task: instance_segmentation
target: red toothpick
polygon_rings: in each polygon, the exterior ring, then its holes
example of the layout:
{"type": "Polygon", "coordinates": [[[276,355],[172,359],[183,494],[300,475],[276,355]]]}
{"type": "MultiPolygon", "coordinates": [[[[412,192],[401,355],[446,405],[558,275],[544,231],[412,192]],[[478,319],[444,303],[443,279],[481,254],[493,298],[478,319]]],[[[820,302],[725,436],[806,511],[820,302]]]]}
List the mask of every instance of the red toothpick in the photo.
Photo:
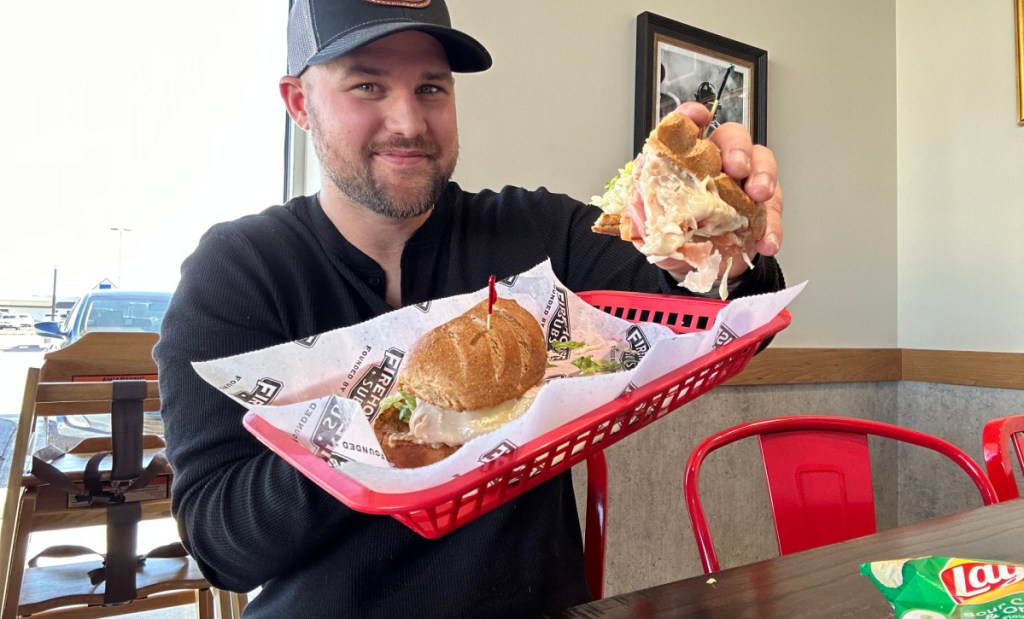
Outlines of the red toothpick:
{"type": "Polygon", "coordinates": [[[491,324],[491,317],[494,305],[498,298],[495,285],[496,283],[496,278],[493,274],[489,276],[488,285],[488,299],[487,314],[486,327],[489,331],[491,324]]]}

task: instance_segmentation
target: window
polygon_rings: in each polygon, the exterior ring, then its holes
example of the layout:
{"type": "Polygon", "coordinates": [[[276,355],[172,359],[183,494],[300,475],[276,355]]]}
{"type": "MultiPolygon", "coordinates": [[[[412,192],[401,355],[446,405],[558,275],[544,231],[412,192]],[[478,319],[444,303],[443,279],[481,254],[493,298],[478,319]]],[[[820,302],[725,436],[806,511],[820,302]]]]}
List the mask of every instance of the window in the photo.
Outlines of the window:
{"type": "MultiPolygon", "coordinates": [[[[0,3],[0,73],[5,78],[0,107],[4,120],[0,166],[3,217],[0,221],[0,300],[57,296],[56,315],[67,331],[88,313],[80,302],[69,312],[70,302],[107,280],[121,288],[170,291],[177,285],[179,266],[211,224],[261,210],[283,200],[286,117],[276,83],[286,71],[287,0],[51,0],[0,3]]],[[[0,379],[0,438],[11,436],[14,416],[20,408],[26,365],[40,363],[43,350],[10,355],[0,379]]],[[[107,328],[156,330],[166,308],[165,300],[143,303],[105,304],[107,328]]],[[[32,537],[27,556],[58,542],[103,547],[101,528],[59,530],[32,537]]],[[[176,537],[173,521],[155,520],[140,524],[140,550],[176,537]]],[[[77,440],[90,432],[68,422],[68,433],[77,440]]],[[[159,416],[148,415],[147,426],[160,423],[159,416]]],[[[43,429],[40,440],[56,441],[43,429]]]]}
{"type": "Polygon", "coordinates": [[[0,297],[50,296],[56,267],[58,297],[79,297],[106,278],[120,288],[174,290],[181,261],[193,250],[202,233],[214,223],[261,210],[283,200],[286,114],[276,84],[286,70],[286,0],[183,0],[171,3],[140,0],[55,0],[51,2],[6,2],[0,12],[0,70],[5,77],[3,173],[4,223],[0,228],[0,264],[6,264],[0,277],[0,297]]]}

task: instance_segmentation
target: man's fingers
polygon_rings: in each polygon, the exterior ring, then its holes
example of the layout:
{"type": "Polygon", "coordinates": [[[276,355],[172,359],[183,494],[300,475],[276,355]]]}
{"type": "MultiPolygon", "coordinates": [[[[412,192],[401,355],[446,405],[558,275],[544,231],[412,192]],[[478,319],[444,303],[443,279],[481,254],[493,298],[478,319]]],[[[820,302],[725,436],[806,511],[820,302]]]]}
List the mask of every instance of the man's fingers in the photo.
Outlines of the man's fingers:
{"type": "Polygon", "coordinates": [[[782,220],[783,206],[783,197],[781,188],[776,183],[776,190],[773,196],[765,202],[767,219],[765,236],[756,243],[757,252],[768,256],[776,255],[781,247],[783,239],[783,224],[782,220]]]}
{"type": "Polygon", "coordinates": [[[702,104],[695,101],[689,101],[681,104],[676,108],[675,112],[682,113],[690,117],[700,128],[704,128],[710,121],[710,111],[702,104]]]}
{"type": "Polygon", "coordinates": [[[742,125],[732,122],[721,124],[710,136],[711,141],[718,146],[722,154],[722,162],[723,170],[730,176],[736,179],[745,179],[751,174],[753,163],[753,145],[749,132],[742,125]]]}
{"type": "Polygon", "coordinates": [[[771,150],[761,145],[752,145],[752,152],[750,174],[744,185],[745,191],[755,202],[766,202],[774,196],[777,184],[777,163],[771,150]]]}

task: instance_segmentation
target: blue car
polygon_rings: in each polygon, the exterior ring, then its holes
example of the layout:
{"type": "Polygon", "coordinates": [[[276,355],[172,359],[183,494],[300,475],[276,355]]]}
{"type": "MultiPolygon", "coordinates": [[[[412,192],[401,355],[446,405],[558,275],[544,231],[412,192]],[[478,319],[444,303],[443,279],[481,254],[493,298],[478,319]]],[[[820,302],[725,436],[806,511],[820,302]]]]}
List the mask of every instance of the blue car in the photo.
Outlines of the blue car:
{"type": "Polygon", "coordinates": [[[56,338],[60,341],[55,348],[61,348],[74,342],[88,332],[97,331],[159,332],[165,314],[171,297],[170,292],[144,292],[108,289],[97,289],[89,292],[78,300],[62,322],[40,322],[35,324],[36,334],[50,338],[56,338]]]}
{"type": "MultiPolygon", "coordinates": [[[[144,332],[159,333],[171,296],[170,292],[150,292],[109,289],[97,289],[89,292],[78,300],[62,322],[41,322],[35,324],[36,333],[44,337],[57,339],[50,350],[62,348],[76,341],[88,332],[101,331],[144,332]]],[[[66,450],[84,438],[110,434],[110,418],[106,415],[70,415],[48,418],[47,443],[66,450]]],[[[144,427],[146,433],[163,435],[163,427],[159,412],[149,412],[145,414],[144,427]]]]}

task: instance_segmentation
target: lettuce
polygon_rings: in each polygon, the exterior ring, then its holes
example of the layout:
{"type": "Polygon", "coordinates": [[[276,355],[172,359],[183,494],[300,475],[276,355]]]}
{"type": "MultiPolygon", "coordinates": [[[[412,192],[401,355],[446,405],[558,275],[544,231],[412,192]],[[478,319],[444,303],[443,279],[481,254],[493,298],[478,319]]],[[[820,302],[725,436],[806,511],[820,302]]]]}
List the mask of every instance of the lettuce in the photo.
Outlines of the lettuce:
{"type": "Polygon", "coordinates": [[[379,410],[383,411],[389,408],[397,408],[399,411],[399,420],[403,422],[408,423],[414,410],[417,406],[417,401],[415,397],[398,389],[394,394],[387,396],[380,401],[380,406],[379,410]]]}
{"type": "Polygon", "coordinates": [[[596,361],[590,356],[581,356],[570,363],[581,370],[581,375],[590,375],[600,373],[613,372],[617,371],[623,367],[623,363],[616,361],[596,361]]]}
{"type": "Polygon", "coordinates": [[[633,161],[629,161],[623,168],[619,169],[618,174],[605,185],[605,193],[601,196],[592,196],[590,203],[601,208],[607,213],[618,214],[622,212],[629,196],[633,189],[633,161]]]}

